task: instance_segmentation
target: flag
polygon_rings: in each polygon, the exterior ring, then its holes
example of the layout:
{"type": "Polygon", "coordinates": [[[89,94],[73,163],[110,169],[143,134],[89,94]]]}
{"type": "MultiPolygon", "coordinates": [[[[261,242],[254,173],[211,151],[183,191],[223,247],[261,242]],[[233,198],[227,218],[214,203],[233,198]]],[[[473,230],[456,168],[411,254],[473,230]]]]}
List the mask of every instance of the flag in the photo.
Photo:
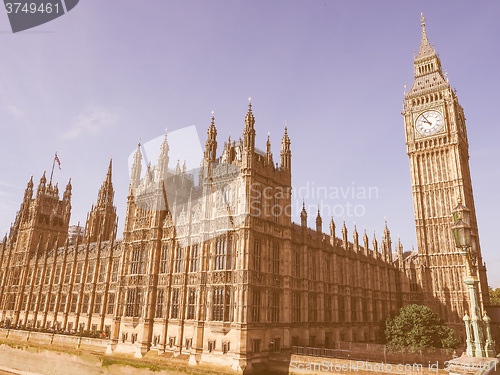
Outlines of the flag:
{"type": "Polygon", "coordinates": [[[57,155],[57,151],[55,155],[55,160],[58,164],[59,169],[61,169],[61,163],[57,155]]]}

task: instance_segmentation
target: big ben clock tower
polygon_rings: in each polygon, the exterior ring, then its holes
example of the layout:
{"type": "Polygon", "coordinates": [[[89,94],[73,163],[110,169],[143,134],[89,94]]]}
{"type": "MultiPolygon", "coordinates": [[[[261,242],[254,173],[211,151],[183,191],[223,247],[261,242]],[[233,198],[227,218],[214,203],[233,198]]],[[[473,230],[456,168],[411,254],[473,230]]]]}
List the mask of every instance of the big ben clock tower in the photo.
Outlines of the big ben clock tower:
{"type": "Polygon", "coordinates": [[[464,112],[458,101],[457,95],[443,75],[439,56],[429,42],[425,31],[425,18],[421,16],[422,33],[421,42],[418,53],[414,59],[414,82],[409,92],[405,93],[404,116],[407,151],[409,156],[418,250],[418,256],[412,258],[418,271],[417,277],[423,293],[421,302],[429,306],[449,323],[456,324],[457,329],[462,326],[461,318],[468,309],[468,294],[463,283],[465,265],[462,257],[457,250],[451,232],[451,211],[457,204],[459,198],[469,208],[473,239],[472,251],[474,255],[480,281],[482,303],[489,303],[487,286],[486,271],[481,255],[469,165],[468,142],[464,112]]]}

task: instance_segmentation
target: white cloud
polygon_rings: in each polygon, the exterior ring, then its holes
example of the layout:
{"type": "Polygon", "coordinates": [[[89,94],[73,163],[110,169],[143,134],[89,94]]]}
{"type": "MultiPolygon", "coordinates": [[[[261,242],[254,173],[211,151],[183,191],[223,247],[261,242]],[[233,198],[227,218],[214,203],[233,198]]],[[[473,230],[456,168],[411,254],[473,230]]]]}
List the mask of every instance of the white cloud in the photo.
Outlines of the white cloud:
{"type": "Polygon", "coordinates": [[[93,107],[85,110],[73,119],[67,131],[62,134],[62,139],[74,139],[85,133],[94,134],[100,133],[103,129],[115,126],[118,121],[119,115],[117,113],[105,108],[99,107],[93,107]]]}
{"type": "Polygon", "coordinates": [[[12,116],[16,118],[20,118],[24,116],[24,112],[21,110],[16,106],[12,104],[8,104],[6,107],[7,112],[9,112],[12,116]]]}

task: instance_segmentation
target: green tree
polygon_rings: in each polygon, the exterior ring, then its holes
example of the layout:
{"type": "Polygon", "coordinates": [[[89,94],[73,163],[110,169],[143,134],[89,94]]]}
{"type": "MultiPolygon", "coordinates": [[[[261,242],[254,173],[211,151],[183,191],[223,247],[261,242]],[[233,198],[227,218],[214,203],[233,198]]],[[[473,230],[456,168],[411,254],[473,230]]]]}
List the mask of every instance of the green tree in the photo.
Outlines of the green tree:
{"type": "Polygon", "coordinates": [[[398,315],[386,320],[385,334],[387,344],[391,346],[402,347],[427,348],[433,347],[436,348],[456,348],[459,343],[455,336],[455,332],[443,323],[443,321],[426,306],[413,304],[405,307],[400,310],[398,315]]]}
{"type": "Polygon", "coordinates": [[[492,289],[490,286],[489,289],[490,303],[493,305],[500,305],[500,288],[492,289]]]}

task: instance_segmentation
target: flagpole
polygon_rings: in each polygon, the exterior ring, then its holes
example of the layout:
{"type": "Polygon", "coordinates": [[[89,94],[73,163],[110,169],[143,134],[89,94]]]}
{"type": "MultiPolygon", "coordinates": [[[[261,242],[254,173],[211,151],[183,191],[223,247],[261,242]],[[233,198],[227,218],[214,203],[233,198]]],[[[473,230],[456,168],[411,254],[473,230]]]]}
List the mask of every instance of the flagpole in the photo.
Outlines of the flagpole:
{"type": "Polygon", "coordinates": [[[51,186],[53,174],[55,163],[55,161],[57,156],[57,152],[56,150],[55,155],[53,162],[51,173],[49,185],[50,184],[51,186]]]}

